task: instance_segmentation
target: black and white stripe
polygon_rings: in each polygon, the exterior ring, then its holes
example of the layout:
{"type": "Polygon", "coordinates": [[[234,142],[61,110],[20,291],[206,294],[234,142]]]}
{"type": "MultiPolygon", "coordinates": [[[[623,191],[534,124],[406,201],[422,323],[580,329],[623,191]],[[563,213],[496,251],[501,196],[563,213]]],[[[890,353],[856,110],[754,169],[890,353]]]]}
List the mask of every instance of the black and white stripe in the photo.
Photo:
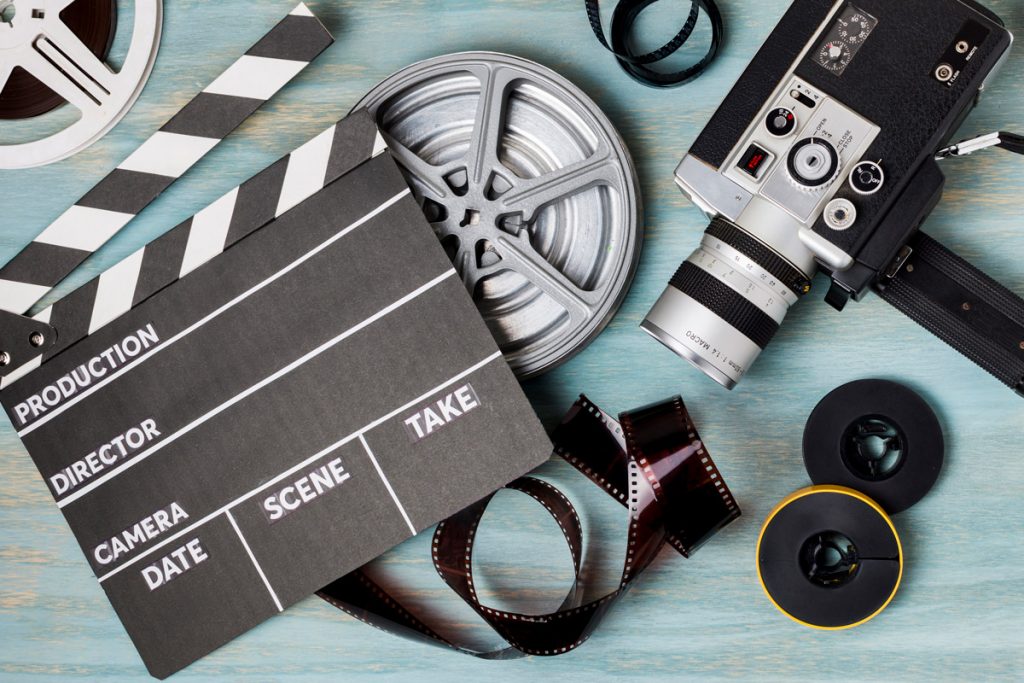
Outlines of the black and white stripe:
{"type": "Polygon", "coordinates": [[[0,388],[5,388],[49,359],[213,258],[238,241],[272,221],[364,162],[383,152],[387,148],[370,114],[360,111],[342,120],[220,198],[199,212],[34,317],[57,329],[57,342],[43,354],[13,370],[0,380],[0,388]]]}
{"type": "MultiPolygon", "coordinates": [[[[300,3],[294,10],[117,167],[0,270],[0,309],[23,315],[82,262],[124,227],[128,222],[302,70],[333,42],[333,38],[305,5],[300,3]]],[[[131,267],[121,263],[119,272],[125,276],[131,267]]]]}

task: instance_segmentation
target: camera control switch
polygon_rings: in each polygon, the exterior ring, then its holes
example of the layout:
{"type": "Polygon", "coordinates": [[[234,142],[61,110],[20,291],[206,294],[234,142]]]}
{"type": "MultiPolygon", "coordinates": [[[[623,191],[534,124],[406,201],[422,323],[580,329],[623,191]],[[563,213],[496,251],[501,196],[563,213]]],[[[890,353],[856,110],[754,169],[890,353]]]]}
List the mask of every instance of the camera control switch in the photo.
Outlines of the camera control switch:
{"type": "Polygon", "coordinates": [[[765,122],[766,128],[771,135],[781,138],[786,137],[793,133],[797,126],[797,120],[793,111],[786,108],[779,108],[770,112],[767,117],[765,122]]]}
{"type": "Polygon", "coordinates": [[[859,194],[865,196],[873,195],[879,191],[883,185],[885,180],[885,175],[880,165],[874,162],[867,161],[859,163],[855,166],[849,178],[849,183],[852,190],[859,194]]]}
{"type": "Polygon", "coordinates": [[[824,214],[824,218],[827,225],[834,230],[840,231],[845,230],[852,226],[856,222],[857,214],[857,210],[853,203],[846,199],[838,198],[831,201],[827,206],[824,214]]]}

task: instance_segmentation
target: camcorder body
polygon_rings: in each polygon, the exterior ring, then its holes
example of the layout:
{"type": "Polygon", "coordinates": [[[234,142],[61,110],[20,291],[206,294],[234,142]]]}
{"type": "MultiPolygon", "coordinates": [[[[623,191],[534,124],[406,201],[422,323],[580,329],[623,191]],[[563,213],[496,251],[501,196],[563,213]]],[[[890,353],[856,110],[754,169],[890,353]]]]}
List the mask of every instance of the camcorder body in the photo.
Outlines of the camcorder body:
{"type": "Polygon", "coordinates": [[[1024,301],[921,232],[920,226],[941,199],[944,179],[936,158],[977,103],[985,85],[1008,55],[1014,38],[997,16],[972,0],[795,0],[678,167],[675,179],[685,194],[712,219],[697,251],[684,263],[641,325],[647,332],[727,388],[734,388],[776,333],[790,307],[810,291],[811,281],[820,270],[832,278],[826,300],[838,309],[874,291],[1020,393],[1024,389],[1024,301]]]}

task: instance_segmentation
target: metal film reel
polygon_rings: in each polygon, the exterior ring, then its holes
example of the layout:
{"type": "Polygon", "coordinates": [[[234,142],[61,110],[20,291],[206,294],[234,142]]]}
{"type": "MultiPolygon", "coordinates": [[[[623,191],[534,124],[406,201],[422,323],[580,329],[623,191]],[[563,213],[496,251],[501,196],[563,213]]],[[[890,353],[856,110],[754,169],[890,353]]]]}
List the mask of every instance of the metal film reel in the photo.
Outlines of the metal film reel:
{"type": "MultiPolygon", "coordinates": [[[[160,40],[162,20],[162,0],[134,0],[132,37],[121,69],[116,72],[97,54],[96,46],[82,36],[68,16],[82,0],[0,0],[0,77],[0,94],[4,92],[10,81],[24,79],[24,71],[54,94],[80,110],[81,117],[63,130],[36,140],[0,146],[0,169],[26,168],[47,164],[70,156],[90,145],[104,135],[126,114],[140,94],[153,67],[160,40]]],[[[26,108],[26,115],[38,114],[47,110],[41,103],[35,110],[26,108]]],[[[102,3],[94,3],[98,12],[111,10],[102,3]]]]}
{"type": "Polygon", "coordinates": [[[371,110],[434,228],[515,373],[522,379],[549,371],[581,349],[605,327],[624,298],[638,262],[642,238],[640,191],[629,153],[609,120],[585,94],[561,76],[528,60],[503,54],[478,52],[446,55],[409,66],[380,83],[357,105],[371,110]]]}

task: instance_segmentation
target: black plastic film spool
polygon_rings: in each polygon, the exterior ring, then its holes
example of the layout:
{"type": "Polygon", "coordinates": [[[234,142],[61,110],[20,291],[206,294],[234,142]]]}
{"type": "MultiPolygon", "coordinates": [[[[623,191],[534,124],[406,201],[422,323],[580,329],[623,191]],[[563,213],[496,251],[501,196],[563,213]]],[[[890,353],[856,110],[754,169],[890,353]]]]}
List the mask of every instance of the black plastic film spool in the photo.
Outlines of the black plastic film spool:
{"type": "Polygon", "coordinates": [[[929,405],[917,394],[901,384],[884,380],[861,380],[844,385],[827,395],[813,410],[805,428],[803,446],[805,466],[813,484],[835,484],[860,491],[876,501],[890,514],[901,512],[919,501],[935,484],[944,461],[944,441],[940,423],[929,405]]]}
{"type": "Polygon", "coordinates": [[[757,548],[758,577],[768,597],[779,610],[798,623],[822,630],[840,630],[860,625],[878,615],[893,599],[902,578],[902,549],[898,535],[889,517],[880,506],[862,493],[844,487],[818,486],[798,491],[785,498],[769,515],[760,533],[757,548]]]}

